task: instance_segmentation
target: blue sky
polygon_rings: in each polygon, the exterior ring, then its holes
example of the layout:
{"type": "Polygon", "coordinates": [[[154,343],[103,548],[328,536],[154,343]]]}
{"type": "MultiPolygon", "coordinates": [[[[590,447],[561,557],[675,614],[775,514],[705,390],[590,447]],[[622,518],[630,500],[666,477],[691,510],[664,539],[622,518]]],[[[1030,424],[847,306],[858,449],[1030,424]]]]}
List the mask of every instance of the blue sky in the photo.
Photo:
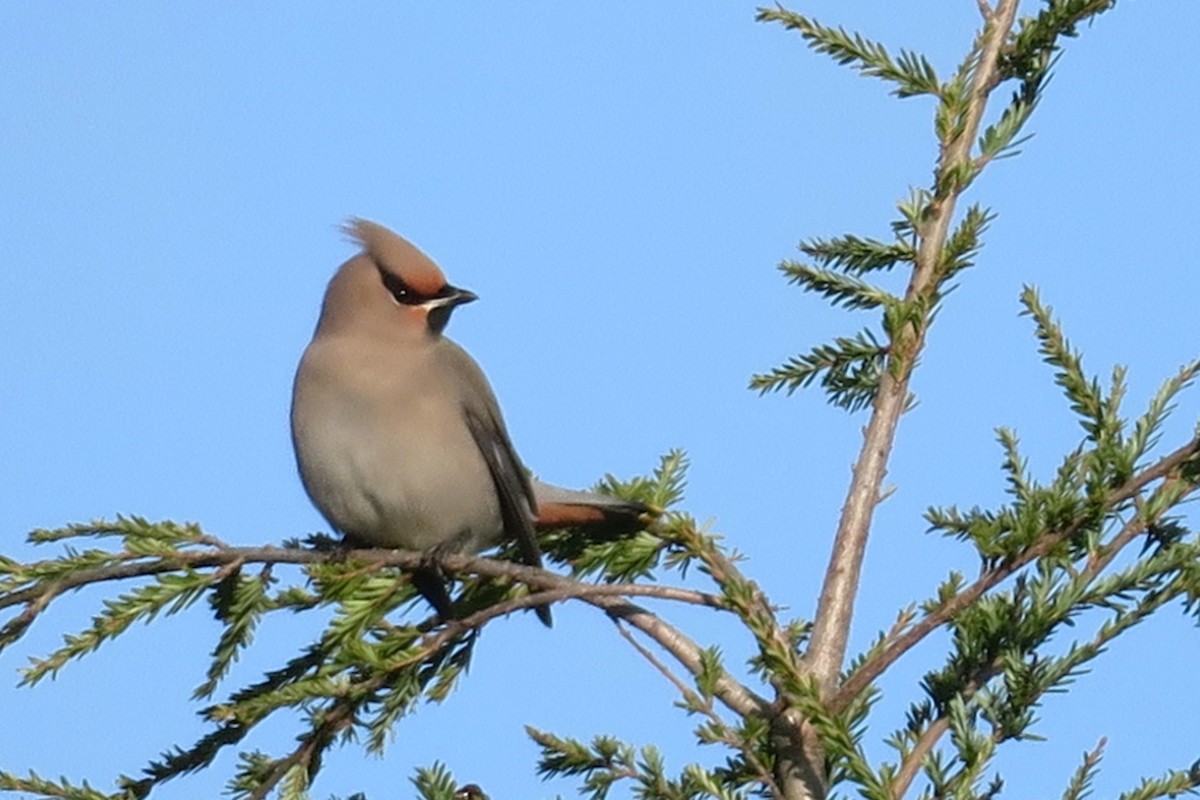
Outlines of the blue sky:
{"type": "MultiPolygon", "coordinates": [[[[667,448],[685,447],[694,462],[686,508],[724,534],[774,601],[810,615],[864,419],[827,407],[817,393],[760,398],[745,389],[749,375],[862,322],[786,286],[773,267],[803,238],[851,232],[886,237],[895,201],[929,179],[934,151],[928,102],[906,101],[806,50],[794,34],[754,23],[751,3],[484,4],[50,4],[13,0],[0,8],[0,452],[0,552],[32,557],[27,531],[121,513],[193,521],[231,542],[254,545],[325,529],[296,480],[286,425],[291,378],[330,273],[351,251],[334,227],[349,214],[380,220],[412,239],[482,299],[457,313],[449,329],[491,376],[522,458],[543,478],[569,486],[650,471],[667,448]]],[[[975,569],[967,548],[926,536],[920,514],[929,504],[994,504],[1002,495],[994,427],[1017,427],[1034,468],[1045,477],[1080,436],[1017,310],[1021,285],[1037,284],[1096,373],[1131,365],[1130,410],[1138,411],[1163,377],[1197,354],[1197,62],[1192,56],[1200,5],[1125,2],[1069,43],[1021,158],[995,164],[970,194],[999,214],[979,260],[941,314],[914,384],[921,405],[904,420],[869,555],[853,641],[861,647],[906,603],[926,597],[950,568],[975,569]]],[[[553,632],[522,616],[488,629],[462,692],[404,724],[384,761],[348,747],[331,757],[313,796],[408,797],[411,768],[439,759],[498,799],[572,794],[570,784],[539,784],[523,723],[581,738],[604,732],[664,748],[673,767],[720,754],[696,749],[669,687],[593,610],[562,608],[553,632]]],[[[132,633],[37,689],[16,689],[18,667],[88,621],[103,593],[72,595],[0,659],[0,766],[89,779],[97,786],[202,733],[189,700],[218,631],[203,607],[132,633]]],[[[1059,793],[1084,750],[1110,738],[1101,796],[1196,759],[1200,638],[1175,607],[1115,646],[1071,694],[1049,698],[1040,730],[1050,741],[1013,747],[1004,759],[1009,797],[1059,793]]],[[[969,41],[977,13],[971,0],[929,5],[822,0],[797,8],[900,47],[925,51],[945,74],[969,41]]],[[[307,621],[267,624],[232,680],[250,681],[311,637],[307,621]]],[[[876,739],[901,724],[905,698],[942,651],[930,641],[885,683],[876,739]]],[[[708,614],[663,612],[735,660],[748,654],[746,637],[708,614]]],[[[211,774],[167,785],[161,798],[215,796],[233,767],[226,757],[211,774]]],[[[296,732],[292,720],[278,719],[250,744],[279,752],[296,732]]],[[[1184,440],[1200,406],[1194,393],[1184,397],[1166,443],[1184,440]]]]}

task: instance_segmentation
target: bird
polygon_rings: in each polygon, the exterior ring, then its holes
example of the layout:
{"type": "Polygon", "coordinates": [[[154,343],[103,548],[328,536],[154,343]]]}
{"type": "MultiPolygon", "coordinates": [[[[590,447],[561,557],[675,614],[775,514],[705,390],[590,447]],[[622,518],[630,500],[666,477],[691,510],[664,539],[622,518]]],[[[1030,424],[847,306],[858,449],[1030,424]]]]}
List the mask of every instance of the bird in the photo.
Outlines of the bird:
{"type": "Polygon", "coordinates": [[[477,784],[471,783],[458,788],[453,796],[454,800],[488,800],[488,796],[483,791],[477,784]]]}
{"type": "MultiPolygon", "coordinates": [[[[314,505],[347,542],[364,546],[418,550],[428,555],[422,567],[412,572],[413,585],[443,619],[453,618],[453,609],[437,559],[449,553],[478,553],[505,541],[515,540],[521,562],[534,567],[543,565],[535,528],[593,524],[635,530],[648,506],[596,493],[565,489],[532,479],[513,447],[493,390],[479,365],[464,349],[443,334],[453,309],[479,299],[475,293],[450,284],[437,264],[413,244],[379,223],[351,217],[342,229],[361,250],[338,268],[326,289],[315,331],[301,358],[294,381],[291,414],[292,439],[301,482],[314,505]]],[[[552,623],[548,605],[534,608],[547,627],[552,623]]]]}

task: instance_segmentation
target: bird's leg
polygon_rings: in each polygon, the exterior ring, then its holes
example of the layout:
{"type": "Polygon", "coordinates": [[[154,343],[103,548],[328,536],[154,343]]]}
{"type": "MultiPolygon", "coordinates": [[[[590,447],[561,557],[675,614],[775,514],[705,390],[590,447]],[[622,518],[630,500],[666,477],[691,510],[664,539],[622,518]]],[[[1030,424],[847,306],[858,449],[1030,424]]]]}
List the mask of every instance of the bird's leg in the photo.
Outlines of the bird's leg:
{"type": "Polygon", "coordinates": [[[303,545],[316,552],[333,553],[335,558],[342,559],[352,548],[352,544],[344,537],[336,537],[323,533],[312,533],[302,541],[303,545]]]}
{"type": "Polygon", "coordinates": [[[471,537],[469,530],[464,530],[457,535],[431,548],[424,553],[421,565],[412,571],[412,584],[427,602],[432,606],[443,621],[458,619],[447,586],[448,579],[441,562],[443,557],[461,552],[471,537]]]}
{"type": "Polygon", "coordinates": [[[435,610],[439,617],[444,621],[450,621],[457,618],[446,584],[446,578],[443,570],[433,554],[429,553],[423,563],[411,573],[411,582],[414,587],[421,595],[435,610]]]}

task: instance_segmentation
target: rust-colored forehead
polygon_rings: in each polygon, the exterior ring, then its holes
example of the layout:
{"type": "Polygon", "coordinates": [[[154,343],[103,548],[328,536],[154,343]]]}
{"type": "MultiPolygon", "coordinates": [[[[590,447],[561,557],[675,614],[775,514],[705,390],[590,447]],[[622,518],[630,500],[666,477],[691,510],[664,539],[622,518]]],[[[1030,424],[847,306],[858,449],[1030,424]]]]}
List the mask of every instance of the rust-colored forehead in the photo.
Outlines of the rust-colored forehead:
{"type": "Polygon", "coordinates": [[[367,220],[352,218],[346,224],[343,229],[353,240],[361,245],[366,253],[377,265],[398,277],[420,295],[434,295],[446,285],[445,276],[436,264],[413,244],[384,226],[367,220]]]}

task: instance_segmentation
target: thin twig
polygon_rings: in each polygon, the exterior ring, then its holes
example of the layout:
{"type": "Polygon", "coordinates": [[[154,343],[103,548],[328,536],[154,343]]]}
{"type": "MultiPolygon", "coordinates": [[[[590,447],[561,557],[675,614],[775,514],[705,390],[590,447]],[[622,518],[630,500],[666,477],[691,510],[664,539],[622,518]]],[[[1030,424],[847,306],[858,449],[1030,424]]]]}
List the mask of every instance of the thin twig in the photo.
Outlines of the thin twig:
{"type": "Polygon", "coordinates": [[[785,631],[780,625],[774,609],[757,583],[747,578],[732,559],[716,548],[699,548],[699,555],[713,580],[728,593],[731,587],[740,585],[750,588],[748,594],[737,590],[736,597],[745,600],[745,608],[738,602],[726,602],[725,606],[739,617],[755,638],[761,654],[779,664],[780,670],[772,670],[769,679],[776,693],[777,705],[786,693],[786,686],[800,680],[804,674],[804,668],[793,644],[785,631]]]}
{"type": "MultiPolygon", "coordinates": [[[[459,619],[447,621],[445,631],[452,632],[481,628],[492,620],[509,615],[514,612],[574,599],[586,601],[594,597],[648,596],[657,599],[677,600],[686,603],[725,610],[724,600],[713,595],[670,586],[643,586],[635,584],[579,584],[562,588],[537,592],[500,601],[459,619]]],[[[437,631],[438,636],[444,631],[437,631]]]]}
{"type": "Polygon", "coordinates": [[[898,800],[906,794],[911,784],[924,761],[940,738],[949,728],[949,718],[943,715],[933,720],[919,738],[912,750],[900,766],[899,770],[890,787],[890,795],[898,800]]]}
{"type": "MultiPolygon", "coordinates": [[[[891,786],[891,793],[894,798],[901,798],[906,793],[922,764],[938,740],[950,727],[944,711],[921,735],[913,749],[904,760],[891,786]]],[[[1112,561],[1121,550],[1136,538],[1151,523],[1139,515],[1124,524],[1099,558],[1091,559],[1079,576],[1092,580],[1112,561]]],[[[1000,659],[996,658],[964,688],[961,696],[965,699],[972,697],[978,689],[1000,670],[1000,659]]],[[[1094,650],[1098,650],[1103,642],[1098,638],[1092,640],[1091,645],[1094,650]]]]}
{"type": "MultiPolygon", "coordinates": [[[[1115,559],[1118,554],[1157,520],[1147,520],[1142,517],[1144,503],[1139,503],[1136,514],[1112,540],[1109,544],[1102,548],[1100,553],[1091,558],[1081,574],[1091,578],[1097,575],[1115,559]]],[[[1155,498],[1168,489],[1177,479],[1169,475],[1155,493],[1155,498]]],[[[1182,493],[1181,498],[1194,491],[1194,487],[1182,493]]]]}
{"type": "Polygon", "coordinates": [[[260,785],[248,796],[248,800],[264,800],[292,768],[299,766],[311,772],[313,761],[335,736],[350,726],[354,720],[354,710],[349,702],[337,701],[329,710],[320,725],[301,738],[300,742],[290,754],[276,761],[270,772],[260,785]],[[326,743],[323,747],[321,741],[326,743]]]}
{"type": "MultiPolygon", "coordinates": [[[[636,640],[629,630],[620,619],[613,618],[612,621],[619,634],[644,658],[675,687],[678,692],[694,707],[703,708],[705,704],[699,694],[679,677],[649,649],[636,640]]],[[[720,724],[725,724],[709,704],[705,712],[709,718],[720,724]]]]}
{"type": "MultiPolygon", "coordinates": [[[[1086,522],[1081,516],[1059,531],[1046,534],[1036,544],[1014,559],[986,570],[976,581],[927,615],[865,662],[847,678],[829,703],[831,710],[837,714],[906,652],[1009,576],[1046,554],[1079,531],[1086,522]]],[[[1172,475],[1184,464],[1200,454],[1200,437],[1168,455],[1111,493],[1104,504],[1109,510],[1133,498],[1149,484],[1172,475]]],[[[1123,531],[1118,537],[1128,541],[1136,532],[1123,531]]],[[[1150,521],[1142,519],[1133,521],[1143,529],[1150,521]]]]}
{"type": "MultiPolygon", "coordinates": [[[[652,613],[620,597],[597,596],[581,598],[586,602],[602,609],[613,618],[622,620],[647,635],[673,656],[691,675],[700,675],[703,668],[700,647],[683,633],[652,613]]],[[[770,705],[765,699],[734,679],[725,671],[715,680],[714,693],[731,711],[742,716],[763,715],[768,713],[770,705]]]]}
{"type": "Polygon", "coordinates": [[[752,747],[728,734],[728,725],[715,710],[710,699],[703,698],[680,678],[650,650],[639,642],[625,626],[617,619],[612,620],[620,635],[676,688],[688,703],[688,707],[699,711],[709,718],[715,729],[722,731],[721,741],[742,754],[748,764],[755,772],[760,782],[775,796],[779,796],[780,792],[770,771],[754,751],[752,747]]]}

